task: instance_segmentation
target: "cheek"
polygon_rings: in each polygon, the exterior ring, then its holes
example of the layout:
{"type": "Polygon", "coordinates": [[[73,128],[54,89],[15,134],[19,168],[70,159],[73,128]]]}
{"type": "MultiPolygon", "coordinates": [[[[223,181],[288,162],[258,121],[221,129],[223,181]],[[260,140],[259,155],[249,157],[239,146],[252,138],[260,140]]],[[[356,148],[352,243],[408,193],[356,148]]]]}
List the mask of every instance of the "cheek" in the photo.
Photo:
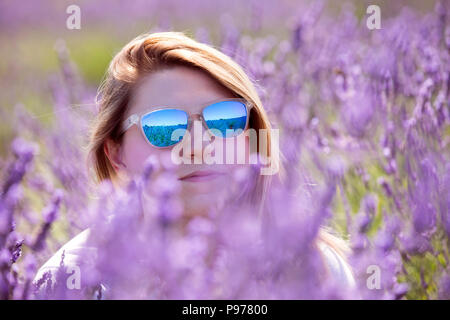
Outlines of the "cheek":
{"type": "Polygon", "coordinates": [[[154,155],[160,156],[161,153],[168,152],[163,149],[159,150],[149,145],[142,135],[143,134],[136,129],[138,128],[134,128],[128,131],[124,138],[122,145],[122,161],[126,166],[126,170],[128,174],[140,174],[144,168],[145,162],[149,156],[154,155]]]}
{"type": "MultiPolygon", "coordinates": [[[[248,136],[244,136],[241,138],[231,138],[228,140],[215,140],[208,145],[209,150],[203,150],[204,156],[212,158],[209,163],[213,162],[212,166],[221,166],[225,165],[228,167],[232,167],[233,165],[242,164],[242,160],[245,164],[249,164],[251,151],[250,139],[248,136]]],[[[208,163],[205,159],[203,160],[208,163]]]]}
{"type": "Polygon", "coordinates": [[[243,165],[240,161],[244,160],[244,165],[250,163],[250,158],[252,146],[251,145],[251,141],[254,143],[257,141],[255,140],[250,140],[249,136],[245,135],[245,136],[237,138],[235,138],[234,149],[234,151],[233,151],[235,159],[232,167],[239,167],[243,165]],[[240,155],[240,160],[237,159],[239,153],[240,155]],[[241,158],[244,157],[244,159],[241,158]]]}

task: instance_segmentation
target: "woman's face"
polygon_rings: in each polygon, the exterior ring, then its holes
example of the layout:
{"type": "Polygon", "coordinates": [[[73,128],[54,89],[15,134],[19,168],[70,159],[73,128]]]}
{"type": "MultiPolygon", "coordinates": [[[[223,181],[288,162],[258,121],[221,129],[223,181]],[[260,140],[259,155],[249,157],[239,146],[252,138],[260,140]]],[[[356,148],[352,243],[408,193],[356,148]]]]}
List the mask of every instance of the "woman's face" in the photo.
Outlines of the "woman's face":
{"type": "MultiPolygon", "coordinates": [[[[125,120],[132,114],[140,114],[164,107],[171,107],[185,110],[189,114],[200,114],[206,103],[217,100],[233,98],[233,94],[204,72],[188,67],[177,66],[161,70],[143,77],[137,86],[130,101],[129,109],[125,115],[125,120]]],[[[239,165],[232,164],[205,164],[204,157],[204,151],[206,147],[212,148],[215,139],[204,141],[208,135],[204,126],[198,117],[194,115],[192,120],[196,120],[197,124],[192,123],[189,131],[191,139],[184,139],[177,147],[180,157],[188,163],[171,166],[175,173],[181,187],[180,194],[184,209],[184,214],[189,216],[207,213],[213,206],[221,205],[227,192],[231,192],[232,176],[239,165]],[[201,128],[202,136],[194,135],[194,126],[201,128]],[[190,146],[190,152],[183,152],[183,148],[188,142],[190,146]],[[196,139],[202,139],[201,143],[195,143],[196,139]],[[202,163],[194,165],[194,160],[202,163]]],[[[133,175],[141,173],[147,158],[154,155],[162,162],[172,161],[171,152],[176,148],[155,148],[147,142],[138,126],[132,126],[124,135],[122,144],[118,147],[117,160],[115,165],[116,169],[128,175],[133,175]]],[[[153,176],[155,178],[170,166],[162,166],[153,176]]],[[[246,160],[248,156],[248,143],[244,144],[246,160]]],[[[223,163],[225,163],[226,150],[223,150],[223,163]]]]}

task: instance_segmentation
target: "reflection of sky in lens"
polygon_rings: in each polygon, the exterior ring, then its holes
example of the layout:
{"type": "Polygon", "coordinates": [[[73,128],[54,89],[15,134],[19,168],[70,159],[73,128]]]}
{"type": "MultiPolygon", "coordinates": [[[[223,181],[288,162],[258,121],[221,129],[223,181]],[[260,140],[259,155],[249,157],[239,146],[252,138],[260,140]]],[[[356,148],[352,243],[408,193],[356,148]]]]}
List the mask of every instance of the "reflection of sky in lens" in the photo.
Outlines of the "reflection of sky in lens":
{"type": "Polygon", "coordinates": [[[245,127],[247,116],[247,112],[245,104],[241,102],[237,101],[222,101],[209,106],[204,109],[203,114],[206,123],[210,129],[217,129],[222,132],[222,136],[227,137],[232,136],[236,134],[230,134],[227,129],[237,130],[235,129],[244,129],[245,127]]]}
{"type": "Polygon", "coordinates": [[[143,125],[154,126],[172,126],[183,125],[187,124],[187,115],[185,111],[174,109],[165,109],[161,110],[155,111],[143,117],[143,125]]]}
{"type": "Polygon", "coordinates": [[[203,116],[205,120],[214,120],[225,119],[238,118],[246,116],[246,108],[244,103],[237,101],[223,101],[211,105],[207,107],[203,110],[203,116]]]}

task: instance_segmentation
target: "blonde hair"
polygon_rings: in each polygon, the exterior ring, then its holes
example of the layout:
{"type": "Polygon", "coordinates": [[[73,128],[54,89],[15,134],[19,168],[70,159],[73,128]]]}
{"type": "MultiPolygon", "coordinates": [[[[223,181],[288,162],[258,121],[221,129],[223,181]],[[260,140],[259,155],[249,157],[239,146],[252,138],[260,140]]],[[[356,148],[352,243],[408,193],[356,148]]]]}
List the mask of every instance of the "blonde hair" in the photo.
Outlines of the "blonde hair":
{"type": "MultiPolygon", "coordinates": [[[[144,34],[136,37],[118,52],[110,63],[105,79],[99,89],[97,100],[99,112],[92,127],[90,138],[89,152],[97,180],[116,180],[116,173],[104,150],[104,146],[107,139],[111,139],[117,143],[121,142],[120,126],[124,119],[133,90],[140,77],[170,66],[181,65],[195,68],[205,72],[238,97],[246,99],[253,105],[250,116],[250,127],[259,132],[259,129],[267,129],[267,157],[271,160],[271,140],[270,133],[271,125],[253,83],[239,65],[226,55],[209,45],[198,42],[179,32],[158,32],[160,33],[144,34]]],[[[251,201],[259,203],[263,206],[266,191],[271,177],[259,174],[251,197],[251,201]]],[[[338,239],[322,229],[317,238],[330,245],[343,256],[346,247],[338,239]]],[[[281,165],[277,163],[278,168],[282,171],[281,165]]]]}

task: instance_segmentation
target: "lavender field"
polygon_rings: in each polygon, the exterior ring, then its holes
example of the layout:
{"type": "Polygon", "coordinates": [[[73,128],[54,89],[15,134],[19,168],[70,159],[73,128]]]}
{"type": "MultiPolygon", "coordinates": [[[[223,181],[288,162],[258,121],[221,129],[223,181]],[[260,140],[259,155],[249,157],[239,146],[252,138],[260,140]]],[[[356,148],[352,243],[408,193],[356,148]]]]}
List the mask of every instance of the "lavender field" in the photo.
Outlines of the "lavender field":
{"type": "MultiPolygon", "coordinates": [[[[194,0],[188,5],[183,1],[80,1],[81,29],[72,31],[66,27],[68,1],[39,1],[19,5],[11,0],[0,3],[0,86],[0,299],[450,299],[450,5],[448,1],[373,1],[218,1],[194,0]],[[273,127],[279,129],[283,180],[269,186],[262,220],[255,213],[254,200],[237,201],[229,185],[230,201],[222,212],[211,212],[212,220],[199,217],[190,220],[185,234],[181,235],[171,228],[182,217],[179,182],[168,165],[162,178],[152,174],[164,164],[150,158],[142,175],[123,190],[114,189],[109,182],[96,183],[87,155],[89,128],[97,112],[96,93],[113,55],[141,32],[179,31],[217,48],[237,61],[253,80],[273,127]],[[38,270],[62,245],[89,227],[92,242],[102,248],[94,258],[86,256],[79,290],[68,288],[67,255],[54,279],[46,275],[34,282],[38,270]],[[342,288],[336,279],[328,278],[313,243],[325,227],[349,244],[348,260],[355,278],[355,287],[342,288]],[[381,7],[381,29],[370,30],[366,25],[368,4],[377,4],[381,7]],[[217,261],[209,261],[208,247],[220,248],[217,261]],[[375,273],[381,280],[372,282],[375,273]]],[[[259,174],[258,164],[236,174],[235,183],[245,190],[252,188],[249,177],[259,174]]]]}

